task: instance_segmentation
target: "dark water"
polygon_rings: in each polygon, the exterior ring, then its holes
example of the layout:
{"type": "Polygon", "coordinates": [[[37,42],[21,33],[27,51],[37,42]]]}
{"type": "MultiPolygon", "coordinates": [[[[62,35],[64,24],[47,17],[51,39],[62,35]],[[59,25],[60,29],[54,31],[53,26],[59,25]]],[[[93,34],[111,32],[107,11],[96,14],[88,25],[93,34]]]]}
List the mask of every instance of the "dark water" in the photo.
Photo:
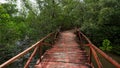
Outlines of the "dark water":
{"type": "MultiPolygon", "coordinates": [[[[96,52],[103,66],[103,68],[116,68],[116,67],[103,57],[98,53],[96,52]]],[[[105,53],[112,58],[112,59],[116,61],[120,64],[120,55],[118,55],[108,52],[105,53]]],[[[96,62],[93,57],[92,55],[92,62],[95,68],[98,68],[96,62]]],[[[88,47],[85,48],[87,52],[88,54],[89,48],[88,47]]]]}
{"type": "MultiPolygon", "coordinates": [[[[103,68],[116,68],[116,67],[104,58],[99,54],[98,54],[101,62],[103,66],[103,68]]],[[[109,53],[105,53],[108,55],[112,58],[119,63],[120,63],[120,56],[119,56],[115,54],[109,53]]],[[[93,63],[95,67],[96,68],[98,68],[96,63],[95,60],[92,59],[93,63]]]]}

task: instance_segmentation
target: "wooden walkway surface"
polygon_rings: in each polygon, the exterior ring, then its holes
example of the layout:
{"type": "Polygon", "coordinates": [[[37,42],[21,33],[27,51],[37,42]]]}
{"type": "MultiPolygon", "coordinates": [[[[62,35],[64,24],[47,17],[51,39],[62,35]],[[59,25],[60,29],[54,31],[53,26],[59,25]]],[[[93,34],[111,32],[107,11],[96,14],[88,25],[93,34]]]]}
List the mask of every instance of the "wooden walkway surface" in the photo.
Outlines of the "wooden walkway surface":
{"type": "Polygon", "coordinates": [[[80,45],[77,43],[75,39],[76,39],[76,35],[72,32],[70,31],[66,31],[61,33],[60,32],[60,37],[58,41],[54,44],[53,48],[52,48],[46,52],[41,62],[42,63],[40,63],[36,65],[35,64],[35,68],[90,68],[90,66],[88,62],[88,56],[86,55],[86,51],[81,49],[80,50],[80,45]]]}

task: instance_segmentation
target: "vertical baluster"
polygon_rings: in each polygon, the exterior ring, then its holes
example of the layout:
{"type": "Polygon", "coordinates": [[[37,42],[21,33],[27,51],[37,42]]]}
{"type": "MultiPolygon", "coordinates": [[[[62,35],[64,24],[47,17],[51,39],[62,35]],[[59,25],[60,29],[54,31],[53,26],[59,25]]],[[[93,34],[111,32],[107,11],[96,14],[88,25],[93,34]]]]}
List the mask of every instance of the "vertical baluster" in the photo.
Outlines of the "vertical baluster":
{"type": "Polygon", "coordinates": [[[30,63],[35,55],[37,51],[39,46],[36,46],[33,52],[27,61],[24,67],[24,68],[28,68],[30,63]]]}

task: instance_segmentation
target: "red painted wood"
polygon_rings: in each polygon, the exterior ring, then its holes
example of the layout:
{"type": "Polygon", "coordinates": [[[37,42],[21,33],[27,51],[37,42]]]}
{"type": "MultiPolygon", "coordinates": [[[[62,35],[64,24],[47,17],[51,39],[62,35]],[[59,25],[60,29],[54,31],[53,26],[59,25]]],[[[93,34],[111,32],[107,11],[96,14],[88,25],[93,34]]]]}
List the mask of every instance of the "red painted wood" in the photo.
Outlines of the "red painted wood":
{"type": "Polygon", "coordinates": [[[82,50],[79,48],[79,44],[75,41],[76,35],[74,33],[70,32],[69,32],[65,31],[67,32],[63,32],[62,31],[61,36],[60,38],[54,46],[54,47],[47,51],[42,60],[41,63],[40,63],[36,65],[35,64],[35,68],[90,68],[90,65],[88,63],[88,56],[86,55],[86,51],[82,50]]]}
{"type": "Polygon", "coordinates": [[[95,50],[100,54],[102,55],[100,56],[102,56],[108,61],[111,63],[113,63],[111,64],[117,67],[115,68],[120,68],[120,64],[111,57],[109,56],[104,52],[97,47],[93,44],[92,43],[89,39],[90,38],[87,38],[82,32],[78,32],[81,34],[82,34],[82,35],[87,42],[88,42],[87,46],[89,46],[95,50]]]}

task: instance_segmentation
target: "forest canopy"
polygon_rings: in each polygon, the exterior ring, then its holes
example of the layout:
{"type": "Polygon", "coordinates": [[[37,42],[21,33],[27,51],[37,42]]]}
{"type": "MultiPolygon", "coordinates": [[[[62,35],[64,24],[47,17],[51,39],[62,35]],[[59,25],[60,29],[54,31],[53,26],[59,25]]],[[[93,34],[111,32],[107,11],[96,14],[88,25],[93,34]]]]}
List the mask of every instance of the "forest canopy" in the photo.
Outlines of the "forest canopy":
{"type": "Polygon", "coordinates": [[[120,0],[33,0],[20,0],[18,4],[18,0],[7,0],[7,2],[5,3],[0,3],[0,55],[4,55],[5,56],[0,56],[0,63],[1,63],[7,60],[19,52],[21,52],[23,49],[28,47],[32,43],[36,41],[56,29],[61,26],[63,30],[75,28],[73,27],[79,27],[92,41],[96,45],[104,50],[107,50],[106,45],[107,45],[108,49],[109,47],[108,51],[110,51],[119,55],[120,55],[120,0]],[[17,49],[20,47],[21,47],[21,49],[17,49]],[[18,6],[19,4],[19,8],[18,6]]]}

